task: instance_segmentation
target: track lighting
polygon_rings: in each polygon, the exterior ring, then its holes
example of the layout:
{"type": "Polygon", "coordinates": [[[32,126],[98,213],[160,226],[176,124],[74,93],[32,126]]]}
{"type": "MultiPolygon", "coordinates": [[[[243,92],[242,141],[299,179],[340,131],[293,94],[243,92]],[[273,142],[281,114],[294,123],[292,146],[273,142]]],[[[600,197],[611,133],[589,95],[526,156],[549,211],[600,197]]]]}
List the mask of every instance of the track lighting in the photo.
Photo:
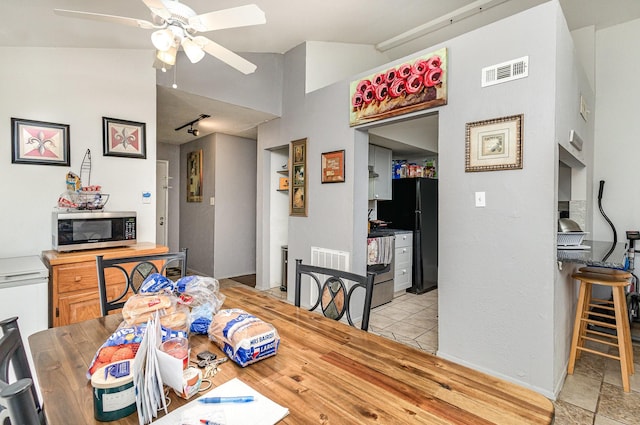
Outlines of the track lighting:
{"type": "Polygon", "coordinates": [[[195,137],[199,136],[200,133],[198,128],[193,128],[193,125],[202,120],[211,116],[206,114],[201,114],[199,117],[179,127],[175,128],[175,131],[178,131],[186,127],[189,127],[186,133],[191,134],[195,137]]]}

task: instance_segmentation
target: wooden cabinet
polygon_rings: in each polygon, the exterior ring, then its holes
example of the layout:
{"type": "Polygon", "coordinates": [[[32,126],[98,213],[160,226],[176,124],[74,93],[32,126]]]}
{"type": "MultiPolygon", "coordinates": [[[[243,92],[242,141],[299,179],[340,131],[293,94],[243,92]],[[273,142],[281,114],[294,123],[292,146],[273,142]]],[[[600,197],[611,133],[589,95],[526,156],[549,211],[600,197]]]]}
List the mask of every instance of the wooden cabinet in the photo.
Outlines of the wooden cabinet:
{"type": "Polygon", "coordinates": [[[375,145],[369,145],[369,193],[368,200],[392,200],[392,150],[375,145]]]}
{"type": "MultiPolygon", "coordinates": [[[[63,253],[55,251],[46,251],[42,252],[42,258],[49,271],[49,327],[61,326],[82,321],[93,318],[100,317],[100,307],[95,256],[102,255],[106,258],[116,258],[165,253],[169,251],[166,246],[144,243],[128,247],[63,253]]],[[[124,290],[124,279],[114,270],[108,270],[107,275],[107,293],[110,298],[118,296],[124,290]]]]}
{"type": "Polygon", "coordinates": [[[397,233],[395,237],[394,268],[394,292],[402,291],[412,286],[412,262],[413,252],[412,254],[413,237],[413,233],[397,233]]]}

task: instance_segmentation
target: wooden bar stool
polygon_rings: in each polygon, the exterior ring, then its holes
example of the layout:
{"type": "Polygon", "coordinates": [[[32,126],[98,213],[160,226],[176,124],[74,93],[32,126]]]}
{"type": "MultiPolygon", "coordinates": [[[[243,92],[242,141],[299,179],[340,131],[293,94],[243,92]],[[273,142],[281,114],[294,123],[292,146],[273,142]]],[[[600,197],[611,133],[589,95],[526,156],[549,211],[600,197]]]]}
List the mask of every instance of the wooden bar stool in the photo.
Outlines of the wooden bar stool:
{"type": "Polygon", "coordinates": [[[631,274],[620,270],[592,267],[585,267],[580,269],[578,273],[573,274],[572,278],[579,280],[580,284],[577,307],[569,360],[568,374],[573,374],[576,360],[583,351],[618,360],[620,364],[624,392],[630,392],[630,385],[629,376],[634,374],[633,354],[630,327],[626,299],[625,288],[630,282],[631,274]],[[592,285],[598,285],[611,287],[614,301],[592,298],[592,285]],[[585,341],[592,341],[611,347],[617,347],[619,355],[615,355],[585,347],[585,341]],[[613,334],[593,329],[589,329],[588,325],[593,325],[605,330],[610,328],[613,334]],[[615,324],[610,323],[614,320],[615,324]]]}

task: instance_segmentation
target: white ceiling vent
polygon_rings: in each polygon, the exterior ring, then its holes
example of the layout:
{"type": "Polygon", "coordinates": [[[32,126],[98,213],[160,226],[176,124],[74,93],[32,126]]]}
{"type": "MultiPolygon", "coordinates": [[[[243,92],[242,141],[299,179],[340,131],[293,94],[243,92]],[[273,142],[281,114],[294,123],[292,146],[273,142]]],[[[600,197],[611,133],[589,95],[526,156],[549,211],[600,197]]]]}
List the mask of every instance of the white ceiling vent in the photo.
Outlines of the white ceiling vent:
{"type": "Polygon", "coordinates": [[[529,57],[525,56],[517,59],[483,68],[482,71],[482,87],[485,87],[518,79],[523,78],[528,76],[528,61],[529,57]]]}

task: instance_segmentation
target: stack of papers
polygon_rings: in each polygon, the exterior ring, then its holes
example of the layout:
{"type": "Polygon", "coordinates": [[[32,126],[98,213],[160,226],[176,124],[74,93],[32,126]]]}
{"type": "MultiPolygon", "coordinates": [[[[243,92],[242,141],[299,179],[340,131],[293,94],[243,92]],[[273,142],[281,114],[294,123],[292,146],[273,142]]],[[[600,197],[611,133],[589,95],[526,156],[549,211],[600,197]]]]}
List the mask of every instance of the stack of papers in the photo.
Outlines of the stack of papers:
{"type": "Polygon", "coordinates": [[[147,323],[147,329],[133,361],[133,381],[135,390],[137,410],[139,419],[139,425],[149,424],[157,415],[158,410],[163,409],[167,412],[166,400],[164,396],[163,383],[158,362],[157,353],[157,348],[161,341],[161,330],[160,323],[156,315],[156,320],[150,319],[147,323]]]}
{"type": "Polygon", "coordinates": [[[205,423],[220,425],[274,425],[289,414],[289,410],[264,396],[237,378],[234,378],[206,393],[202,396],[177,409],[154,423],[161,425],[201,425],[205,423]],[[240,403],[200,403],[200,399],[212,397],[247,397],[252,395],[255,401],[240,403]]]}

